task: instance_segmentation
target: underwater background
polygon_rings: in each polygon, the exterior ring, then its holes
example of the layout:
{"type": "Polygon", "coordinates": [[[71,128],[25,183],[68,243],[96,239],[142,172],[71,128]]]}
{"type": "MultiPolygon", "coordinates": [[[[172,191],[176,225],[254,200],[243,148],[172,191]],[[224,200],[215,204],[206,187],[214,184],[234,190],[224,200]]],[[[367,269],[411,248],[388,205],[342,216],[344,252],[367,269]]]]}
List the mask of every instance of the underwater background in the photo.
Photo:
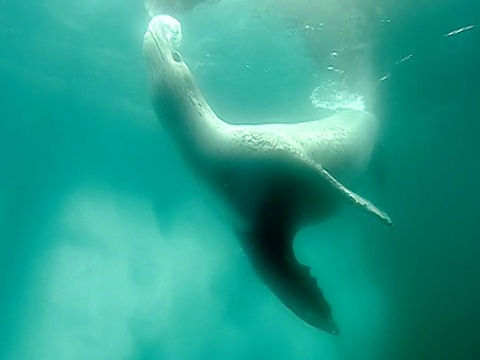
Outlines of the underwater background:
{"type": "Polygon", "coordinates": [[[396,225],[393,230],[348,207],[329,220],[299,233],[294,246],[300,261],[310,265],[332,308],[342,334],[336,338],[307,326],[288,311],[256,277],[217,206],[185,166],[151,110],[142,51],[143,34],[150,17],[142,0],[84,0],[0,0],[0,360],[152,359],[250,359],[403,360],[480,359],[480,138],[480,4],[472,0],[376,1],[224,0],[199,6],[178,16],[184,28],[181,51],[211,105],[225,120],[236,123],[291,122],[317,118],[346,107],[368,108],[382,121],[382,146],[373,170],[356,190],[390,214],[396,225]]]}

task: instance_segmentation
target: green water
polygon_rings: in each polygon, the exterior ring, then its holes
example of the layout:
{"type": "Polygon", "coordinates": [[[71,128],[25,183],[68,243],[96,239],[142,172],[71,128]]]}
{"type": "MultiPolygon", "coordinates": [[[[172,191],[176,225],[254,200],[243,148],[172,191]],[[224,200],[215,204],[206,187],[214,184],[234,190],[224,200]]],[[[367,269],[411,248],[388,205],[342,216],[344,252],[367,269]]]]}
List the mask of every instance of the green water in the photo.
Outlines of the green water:
{"type": "Polygon", "coordinates": [[[262,2],[226,0],[181,16],[185,36],[182,52],[214,109],[231,122],[296,121],[323,115],[326,111],[313,108],[310,93],[325,79],[340,79],[328,66],[344,70],[349,91],[365,95],[365,103],[382,121],[381,169],[368,175],[359,191],[387,211],[397,224],[392,230],[350,209],[343,210],[332,219],[300,233],[294,246],[300,260],[310,265],[331,304],[342,335],[335,338],[308,327],[288,312],[255,276],[220,211],[187,170],[151,110],[142,55],[143,33],[149,19],[142,1],[24,1],[0,0],[0,360],[175,359],[476,360],[480,358],[480,229],[479,158],[480,30],[476,27],[454,35],[445,35],[466,25],[480,25],[479,5],[473,1],[337,2],[334,12],[325,1],[324,14],[304,12],[301,22],[296,8],[267,6],[262,2]]]}

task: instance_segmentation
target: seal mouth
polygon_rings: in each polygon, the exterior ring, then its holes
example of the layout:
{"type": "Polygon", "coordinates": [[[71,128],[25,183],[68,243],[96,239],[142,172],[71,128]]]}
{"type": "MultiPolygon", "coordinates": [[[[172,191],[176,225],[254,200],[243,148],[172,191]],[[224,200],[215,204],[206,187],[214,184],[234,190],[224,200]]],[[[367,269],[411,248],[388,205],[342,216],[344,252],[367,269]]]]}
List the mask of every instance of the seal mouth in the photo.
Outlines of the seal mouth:
{"type": "Polygon", "coordinates": [[[162,49],[159,44],[155,35],[156,34],[149,29],[145,32],[145,34],[144,41],[153,43],[157,51],[158,55],[160,55],[161,58],[162,56],[162,60],[166,60],[164,59],[163,58],[162,49]]]}
{"type": "Polygon", "coordinates": [[[163,54],[165,50],[164,50],[160,44],[155,32],[154,32],[149,29],[148,29],[145,34],[144,39],[145,43],[149,42],[153,43],[154,47],[155,47],[156,53],[160,57],[162,61],[165,61],[164,54],[163,54]]]}

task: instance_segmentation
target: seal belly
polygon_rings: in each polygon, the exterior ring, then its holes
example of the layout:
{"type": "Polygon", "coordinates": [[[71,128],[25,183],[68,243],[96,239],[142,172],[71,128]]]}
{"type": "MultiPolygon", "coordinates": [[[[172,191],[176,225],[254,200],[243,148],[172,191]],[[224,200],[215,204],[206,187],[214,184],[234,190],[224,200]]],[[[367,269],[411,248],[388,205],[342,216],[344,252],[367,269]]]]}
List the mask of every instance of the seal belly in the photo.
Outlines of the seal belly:
{"type": "Polygon", "coordinates": [[[284,158],[272,158],[268,156],[247,159],[227,159],[228,164],[221,167],[210,184],[219,197],[224,199],[228,207],[232,210],[244,221],[248,223],[255,221],[260,217],[265,204],[274,202],[276,206],[284,208],[288,207],[290,211],[289,219],[294,229],[319,221],[332,213],[340,202],[340,198],[333,192],[328,184],[323,184],[314,173],[300,163],[284,158]]]}

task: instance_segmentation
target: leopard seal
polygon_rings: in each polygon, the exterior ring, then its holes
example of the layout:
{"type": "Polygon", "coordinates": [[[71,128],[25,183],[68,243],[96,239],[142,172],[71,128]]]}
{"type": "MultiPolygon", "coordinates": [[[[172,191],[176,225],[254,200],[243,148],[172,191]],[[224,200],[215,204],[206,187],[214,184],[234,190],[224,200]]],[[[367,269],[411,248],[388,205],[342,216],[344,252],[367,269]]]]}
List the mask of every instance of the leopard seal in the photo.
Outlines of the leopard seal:
{"type": "Polygon", "coordinates": [[[145,33],[143,46],[153,107],[162,125],[178,148],[186,163],[225,204],[232,211],[232,225],[242,247],[257,274],[283,304],[307,324],[334,335],[340,332],[333,318],[331,309],[309,268],[296,259],[293,249],[293,241],[296,233],[305,226],[319,222],[332,213],[344,202],[349,202],[358,208],[375,216],[388,225],[392,224],[390,217],[370,202],[350,190],[338,180],[336,176],[355,177],[364,170],[375,145],[379,124],[374,116],[365,112],[346,111],[323,119],[291,124],[234,125],[223,121],[212,109],[197,86],[195,79],[178,50],[181,34],[181,25],[176,19],[166,15],[159,15],[151,20],[145,33]]]}

